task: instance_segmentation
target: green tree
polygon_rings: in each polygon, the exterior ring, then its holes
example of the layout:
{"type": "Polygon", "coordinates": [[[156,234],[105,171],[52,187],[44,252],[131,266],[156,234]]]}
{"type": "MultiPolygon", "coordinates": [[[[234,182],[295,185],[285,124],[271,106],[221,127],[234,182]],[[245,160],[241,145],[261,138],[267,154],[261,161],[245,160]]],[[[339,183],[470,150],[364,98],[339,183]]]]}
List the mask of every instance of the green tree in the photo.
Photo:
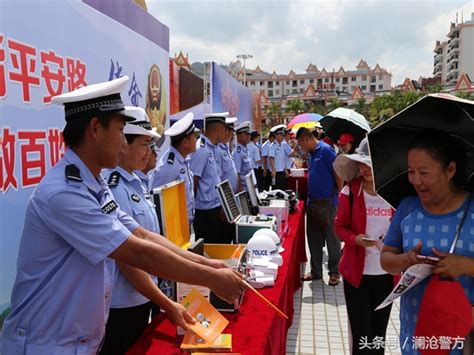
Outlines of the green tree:
{"type": "Polygon", "coordinates": [[[368,106],[365,98],[363,97],[361,97],[357,99],[357,103],[353,105],[352,106],[351,108],[355,110],[357,112],[361,114],[365,117],[369,116],[368,115],[368,110],[369,106],[368,106]]]}
{"type": "Polygon", "coordinates": [[[435,84],[433,85],[429,85],[427,88],[427,93],[437,93],[441,92],[442,88],[442,85],[440,84],[435,84]]]}
{"type": "Polygon", "coordinates": [[[303,101],[299,99],[293,99],[287,101],[287,106],[285,110],[286,113],[290,113],[296,116],[297,115],[304,112],[305,110],[305,105],[303,101]]]}
{"type": "Polygon", "coordinates": [[[266,107],[265,111],[267,119],[266,122],[267,126],[271,127],[272,126],[278,124],[282,119],[282,109],[280,103],[274,102],[272,103],[266,107]]]}
{"type": "Polygon", "coordinates": [[[470,94],[472,93],[464,92],[458,92],[454,95],[460,98],[470,100],[474,100],[474,95],[470,94]]]}
{"type": "Polygon", "coordinates": [[[342,102],[341,102],[335,97],[330,97],[328,101],[328,110],[329,112],[332,111],[337,108],[343,106],[342,102]]]}
{"type": "Polygon", "coordinates": [[[319,114],[323,116],[327,114],[327,112],[324,106],[320,104],[316,104],[316,103],[311,102],[305,105],[305,112],[319,114]]]}

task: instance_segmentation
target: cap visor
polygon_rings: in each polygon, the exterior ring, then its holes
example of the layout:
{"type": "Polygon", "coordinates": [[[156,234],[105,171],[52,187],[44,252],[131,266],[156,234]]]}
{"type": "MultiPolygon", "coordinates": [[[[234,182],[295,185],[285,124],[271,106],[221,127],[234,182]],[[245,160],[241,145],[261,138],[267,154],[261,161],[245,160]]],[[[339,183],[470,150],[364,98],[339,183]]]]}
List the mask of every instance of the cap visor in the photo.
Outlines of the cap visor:
{"type": "Polygon", "coordinates": [[[124,134],[131,134],[148,136],[156,138],[156,136],[160,136],[157,133],[139,126],[131,124],[126,124],[124,128],[124,134]]]}

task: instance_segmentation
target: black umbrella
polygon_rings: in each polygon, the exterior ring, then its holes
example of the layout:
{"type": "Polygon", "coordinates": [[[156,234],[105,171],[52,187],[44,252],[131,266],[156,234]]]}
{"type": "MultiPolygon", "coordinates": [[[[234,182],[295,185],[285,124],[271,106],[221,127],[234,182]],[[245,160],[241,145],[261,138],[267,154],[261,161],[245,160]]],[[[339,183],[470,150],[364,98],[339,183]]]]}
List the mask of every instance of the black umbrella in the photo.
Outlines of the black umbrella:
{"type": "Polygon", "coordinates": [[[376,192],[396,208],[402,198],[411,195],[417,195],[414,189],[408,181],[407,172],[407,155],[408,147],[416,135],[420,134],[423,130],[434,129],[444,131],[464,143],[466,151],[466,176],[470,179],[464,188],[469,191],[474,191],[474,101],[464,100],[451,95],[443,94],[432,94],[426,96],[375,128],[368,134],[368,138],[376,192]]]}
{"type": "Polygon", "coordinates": [[[337,108],[329,113],[320,120],[320,122],[327,136],[329,136],[336,143],[342,133],[351,133],[354,138],[354,146],[357,147],[362,139],[363,139],[370,130],[370,126],[364,116],[351,109],[343,108],[337,108]]]}

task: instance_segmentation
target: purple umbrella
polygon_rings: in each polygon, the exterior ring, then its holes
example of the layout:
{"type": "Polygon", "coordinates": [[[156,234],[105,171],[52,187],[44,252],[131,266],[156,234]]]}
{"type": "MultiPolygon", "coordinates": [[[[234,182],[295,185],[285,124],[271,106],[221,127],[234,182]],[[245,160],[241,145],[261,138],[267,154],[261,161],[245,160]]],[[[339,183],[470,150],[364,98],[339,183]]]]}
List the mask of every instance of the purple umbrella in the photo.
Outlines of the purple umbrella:
{"type": "Polygon", "coordinates": [[[317,122],[321,120],[322,116],[318,114],[312,113],[305,113],[296,116],[289,122],[287,126],[288,128],[292,128],[295,124],[301,123],[312,122],[317,122]]]}

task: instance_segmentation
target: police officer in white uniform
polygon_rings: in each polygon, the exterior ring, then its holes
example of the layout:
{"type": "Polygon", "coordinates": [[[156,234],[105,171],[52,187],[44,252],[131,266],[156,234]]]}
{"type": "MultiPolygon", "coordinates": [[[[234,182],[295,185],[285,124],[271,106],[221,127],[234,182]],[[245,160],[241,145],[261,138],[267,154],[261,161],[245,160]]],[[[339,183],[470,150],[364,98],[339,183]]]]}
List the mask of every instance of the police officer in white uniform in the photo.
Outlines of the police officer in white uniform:
{"type": "Polygon", "coordinates": [[[262,168],[263,184],[264,190],[269,191],[272,181],[271,170],[269,154],[270,148],[275,140],[275,135],[271,130],[268,135],[268,140],[263,144],[261,148],[262,168]]]}
{"type": "Polygon", "coordinates": [[[282,143],[284,139],[285,127],[284,125],[273,126],[271,130],[275,135],[275,141],[272,145],[269,150],[269,154],[272,180],[272,185],[273,189],[278,189],[285,190],[287,187],[287,177],[288,173],[286,169],[286,165],[285,156],[286,154],[282,143]]]}
{"type": "Polygon", "coordinates": [[[193,174],[190,168],[189,159],[189,155],[196,151],[197,136],[199,132],[193,122],[194,117],[193,113],[188,113],[164,132],[166,136],[170,137],[171,141],[170,147],[165,151],[161,157],[156,170],[152,185],[153,189],[176,180],[181,180],[185,182],[186,200],[187,207],[188,223],[192,224],[194,220],[195,210],[194,185],[193,174]]]}
{"type": "Polygon", "coordinates": [[[217,194],[216,185],[221,182],[221,172],[216,158],[217,154],[217,144],[223,141],[225,134],[225,120],[228,116],[228,113],[209,114],[204,116],[205,130],[198,142],[198,149],[192,155],[190,159],[191,170],[194,175],[195,205],[195,212],[194,227],[196,239],[202,238],[208,243],[222,243],[229,242],[228,236],[221,233],[221,221],[225,218],[221,210],[221,204],[217,194]]]}
{"type": "MultiPolygon", "coordinates": [[[[109,317],[107,322],[105,339],[100,353],[101,355],[124,354],[139,338],[148,324],[152,302],[165,310],[170,320],[175,323],[186,326],[185,319],[192,320],[192,316],[179,304],[169,299],[156,285],[156,278],[141,273],[137,276],[134,272],[130,273],[130,267],[119,263],[119,267],[116,267],[109,317]]],[[[145,167],[151,154],[150,144],[159,136],[152,128],[144,108],[127,106],[122,114],[135,120],[128,122],[124,129],[126,143],[118,165],[115,169],[109,169],[104,174],[115,200],[123,211],[133,218],[141,226],[156,233],[160,233],[160,228],[154,206],[148,189],[134,171],[139,171],[145,167]]]]}
{"type": "Polygon", "coordinates": [[[235,194],[239,191],[238,179],[238,175],[237,171],[229,146],[234,136],[234,127],[237,117],[227,117],[225,121],[226,125],[226,129],[223,141],[217,144],[218,149],[217,150],[216,159],[220,168],[221,175],[220,176],[222,181],[228,180],[235,194]]]}
{"type": "Polygon", "coordinates": [[[289,142],[290,138],[291,129],[289,129],[285,128],[284,135],[284,141],[283,139],[282,144],[285,154],[285,168],[287,172],[286,176],[287,178],[289,177],[290,169],[292,168],[293,162],[291,157],[293,153],[293,149],[290,144],[289,142]]]}
{"type": "Polygon", "coordinates": [[[239,191],[246,190],[247,188],[245,177],[252,169],[250,161],[249,154],[247,146],[250,141],[251,133],[251,125],[249,121],[245,121],[236,128],[237,142],[236,146],[233,152],[233,157],[239,178],[239,191]]]}
{"type": "Polygon", "coordinates": [[[137,175],[146,187],[148,192],[151,192],[152,188],[152,185],[157,166],[157,157],[159,153],[159,149],[157,144],[157,140],[153,140],[150,145],[151,153],[146,166],[143,170],[135,171],[137,175]]]}
{"type": "Polygon", "coordinates": [[[84,87],[72,92],[53,98],[53,103],[65,105],[66,126],[63,131],[64,142],[68,148],[64,156],[45,176],[32,194],[28,203],[17,263],[17,273],[11,297],[11,312],[3,324],[0,354],[94,354],[98,352],[104,335],[111,295],[115,265],[114,259],[139,269],[168,279],[207,286],[221,297],[230,302],[241,294],[244,287],[239,276],[230,269],[216,269],[216,263],[191,256],[185,258],[182,250],[162,237],[141,227],[119,208],[100,173],[102,168],[112,168],[117,165],[124,137],[122,133],[126,118],[119,113],[125,109],[119,93],[128,83],[128,76],[108,82],[84,87]]]}
{"type": "Polygon", "coordinates": [[[251,140],[247,146],[252,169],[253,169],[257,182],[257,186],[259,191],[263,191],[263,179],[262,172],[261,155],[260,148],[258,142],[260,135],[261,134],[255,130],[251,132],[251,140]]]}

